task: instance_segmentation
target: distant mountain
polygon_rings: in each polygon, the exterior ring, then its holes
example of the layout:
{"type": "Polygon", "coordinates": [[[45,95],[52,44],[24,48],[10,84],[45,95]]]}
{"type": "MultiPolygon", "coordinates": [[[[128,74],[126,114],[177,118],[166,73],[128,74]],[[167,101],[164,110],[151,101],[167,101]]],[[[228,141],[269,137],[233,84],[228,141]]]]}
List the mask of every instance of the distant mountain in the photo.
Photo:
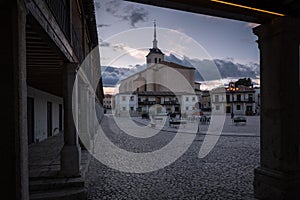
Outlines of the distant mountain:
{"type": "MultiPolygon", "coordinates": [[[[197,59],[191,59],[185,56],[181,59],[172,54],[168,55],[170,56],[165,56],[165,60],[169,62],[173,62],[187,67],[192,67],[196,68],[195,75],[195,81],[210,81],[219,79],[233,78],[237,79],[246,77],[247,78],[255,79],[259,78],[260,70],[258,63],[253,63],[245,64],[235,63],[231,60],[225,60],[217,59],[211,60],[205,59],[201,60],[197,59]]],[[[102,67],[102,78],[104,86],[115,86],[118,82],[124,78],[143,70],[146,68],[146,64],[142,65],[138,65],[125,67],[118,67],[108,66],[102,67]]]]}
{"type": "Polygon", "coordinates": [[[168,56],[163,57],[165,58],[165,61],[172,62],[188,67],[194,67],[192,63],[191,64],[191,59],[187,58],[189,57],[183,57],[185,58],[181,59],[172,54],[171,54],[168,56]]]}
{"type": "Polygon", "coordinates": [[[183,65],[189,67],[193,67],[197,69],[195,75],[195,81],[214,80],[220,78],[220,75],[222,79],[229,78],[239,78],[243,77],[256,78],[259,76],[259,65],[255,63],[250,63],[246,65],[237,63],[232,62],[234,61],[217,59],[211,60],[205,59],[201,60],[197,59],[191,59],[187,57],[180,59],[175,56],[172,54],[169,56],[165,56],[165,60],[171,62],[172,62],[183,65]],[[220,74],[216,74],[217,71],[220,74]]]}
{"type": "Polygon", "coordinates": [[[134,65],[136,66],[122,67],[104,66],[101,67],[102,73],[102,77],[103,85],[107,87],[112,87],[116,85],[120,80],[145,69],[146,67],[146,65],[134,65]]]}

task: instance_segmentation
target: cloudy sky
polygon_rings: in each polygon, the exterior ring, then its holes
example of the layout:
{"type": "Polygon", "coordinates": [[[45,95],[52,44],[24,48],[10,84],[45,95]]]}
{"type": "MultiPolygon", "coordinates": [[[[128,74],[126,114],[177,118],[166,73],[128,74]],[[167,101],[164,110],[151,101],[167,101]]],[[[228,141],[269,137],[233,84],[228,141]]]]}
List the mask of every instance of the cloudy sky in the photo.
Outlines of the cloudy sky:
{"type": "Polygon", "coordinates": [[[95,0],[98,31],[102,66],[126,67],[137,64],[141,65],[145,63],[145,57],[149,49],[152,45],[153,35],[153,21],[156,20],[158,29],[157,32],[158,46],[167,56],[171,53],[181,58],[186,56],[192,59],[214,59],[229,60],[235,63],[245,64],[252,63],[259,63],[259,51],[256,42],[257,38],[252,32],[252,28],[255,24],[203,15],[146,5],[117,0],[95,0]]]}

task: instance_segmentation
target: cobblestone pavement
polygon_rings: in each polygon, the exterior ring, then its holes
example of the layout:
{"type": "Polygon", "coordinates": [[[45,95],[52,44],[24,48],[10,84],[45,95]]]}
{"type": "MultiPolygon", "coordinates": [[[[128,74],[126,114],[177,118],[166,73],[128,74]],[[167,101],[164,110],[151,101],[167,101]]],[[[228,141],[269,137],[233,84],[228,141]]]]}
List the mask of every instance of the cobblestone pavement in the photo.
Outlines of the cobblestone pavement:
{"type": "MultiPolygon", "coordinates": [[[[162,199],[188,199],[237,200],[239,199],[244,200],[253,199],[253,188],[254,168],[258,166],[259,162],[259,137],[255,136],[244,136],[238,134],[234,136],[222,135],[212,151],[203,159],[198,158],[198,154],[204,137],[203,135],[197,135],[194,141],[188,150],[180,158],[170,165],[157,171],[139,174],[121,172],[108,167],[96,160],[92,159],[87,176],[87,181],[88,195],[90,200],[101,199],[162,199]]],[[[129,136],[118,130],[111,117],[106,116],[102,122],[106,134],[112,142],[118,146],[129,151],[136,152],[143,152],[152,151],[161,148],[173,139],[176,133],[168,131],[162,131],[153,137],[145,139],[139,139],[129,136]]],[[[234,128],[239,129],[242,127],[232,126],[227,132],[239,132],[234,128]]],[[[257,127],[253,124],[254,129],[248,130],[253,133],[257,133],[257,127]]]]}
{"type": "MultiPolygon", "coordinates": [[[[245,116],[247,121],[246,124],[233,124],[229,114],[225,118],[225,120],[223,128],[222,135],[226,135],[253,136],[259,136],[260,122],[260,117],[258,116],[245,116]]],[[[137,122],[149,126],[151,121],[149,120],[141,119],[141,117],[133,117],[132,119],[137,122]]],[[[199,127],[199,131],[204,134],[207,130],[209,126],[208,124],[201,124],[200,122],[199,127]]],[[[170,131],[175,131],[178,129],[170,127],[169,126],[166,122],[163,130],[170,131]]],[[[188,122],[189,125],[195,125],[196,127],[197,123],[195,122],[188,122]]],[[[158,122],[157,125],[158,125],[157,129],[161,128],[162,124],[162,123],[158,122]]],[[[165,120],[168,121],[168,120],[169,119],[165,120]]]]}

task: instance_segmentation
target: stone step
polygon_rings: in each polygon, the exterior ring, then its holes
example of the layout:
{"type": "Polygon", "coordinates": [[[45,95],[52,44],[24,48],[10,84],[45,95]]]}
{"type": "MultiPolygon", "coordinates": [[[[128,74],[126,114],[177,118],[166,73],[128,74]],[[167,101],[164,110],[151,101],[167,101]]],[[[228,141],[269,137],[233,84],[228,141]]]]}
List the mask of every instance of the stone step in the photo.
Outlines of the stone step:
{"type": "Polygon", "coordinates": [[[84,179],[81,177],[77,177],[79,178],[51,178],[45,179],[47,178],[40,179],[30,180],[29,185],[30,192],[41,191],[51,190],[55,190],[71,188],[83,188],[84,186],[84,179]]]}
{"type": "Polygon", "coordinates": [[[41,191],[37,191],[30,194],[30,200],[83,200],[87,199],[87,192],[85,188],[70,188],[66,189],[55,190],[41,191]]]}

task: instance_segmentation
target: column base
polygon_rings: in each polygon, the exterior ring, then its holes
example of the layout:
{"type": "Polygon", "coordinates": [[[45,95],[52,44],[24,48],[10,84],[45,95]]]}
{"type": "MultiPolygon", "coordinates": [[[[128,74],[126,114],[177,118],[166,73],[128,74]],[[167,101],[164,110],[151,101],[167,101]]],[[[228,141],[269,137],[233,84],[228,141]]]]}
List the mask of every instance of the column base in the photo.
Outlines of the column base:
{"type": "Polygon", "coordinates": [[[61,175],[67,177],[79,177],[80,175],[81,157],[81,150],[80,146],[72,145],[65,145],[62,150],[61,153],[61,175]]]}
{"type": "Polygon", "coordinates": [[[278,171],[268,169],[260,167],[255,169],[254,188],[255,199],[256,198],[266,200],[296,200],[300,199],[300,172],[292,174],[289,174],[278,171]]]}
{"type": "Polygon", "coordinates": [[[79,141],[80,147],[84,150],[90,150],[91,146],[91,143],[90,134],[86,132],[85,133],[79,132],[79,141]]]}

